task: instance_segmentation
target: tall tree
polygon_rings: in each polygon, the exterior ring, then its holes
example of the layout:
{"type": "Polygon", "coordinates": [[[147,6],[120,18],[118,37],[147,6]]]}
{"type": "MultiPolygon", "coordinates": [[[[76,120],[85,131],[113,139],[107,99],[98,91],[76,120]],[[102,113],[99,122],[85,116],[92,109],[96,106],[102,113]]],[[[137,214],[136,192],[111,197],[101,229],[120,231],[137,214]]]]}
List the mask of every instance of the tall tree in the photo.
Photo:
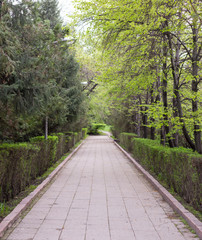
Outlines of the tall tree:
{"type": "Polygon", "coordinates": [[[60,15],[60,11],[58,5],[58,1],[56,0],[42,0],[40,1],[39,10],[39,15],[42,20],[45,21],[49,20],[50,21],[50,25],[51,29],[54,29],[57,25],[62,23],[60,15]]]}
{"type": "Polygon", "coordinates": [[[50,130],[53,131],[61,130],[63,126],[67,126],[71,127],[72,122],[76,119],[78,114],[81,114],[80,107],[83,100],[81,83],[77,75],[79,66],[75,59],[74,54],[70,49],[69,43],[62,40],[68,31],[64,31],[57,15],[54,19],[56,25],[53,30],[49,20],[41,19],[39,9],[40,3],[29,1],[23,1],[13,4],[10,1],[4,9],[5,13],[1,12],[1,23],[0,27],[5,31],[0,31],[0,49],[3,54],[0,55],[0,89],[1,93],[0,98],[0,104],[1,108],[0,113],[1,122],[0,131],[0,139],[15,140],[27,140],[30,136],[42,134],[42,123],[46,116],[49,118],[50,130]]]}
{"type": "MultiPolygon", "coordinates": [[[[151,127],[151,132],[156,129],[156,135],[160,129],[163,144],[169,143],[170,147],[175,147],[185,139],[187,144],[192,148],[201,153],[201,133],[200,118],[198,109],[200,88],[199,86],[201,79],[199,75],[201,68],[199,63],[201,60],[201,28],[200,9],[201,5],[200,1],[176,1],[172,0],[154,1],[115,1],[90,0],[86,1],[77,2],[78,12],[76,16],[76,21],[84,24],[88,23],[84,29],[87,28],[86,35],[90,35],[91,40],[100,51],[104,51],[103,59],[106,64],[106,69],[102,67],[102,74],[98,77],[101,81],[105,80],[108,89],[113,93],[114,105],[114,109],[119,104],[125,105],[125,101],[131,102],[138,96],[139,102],[135,102],[137,108],[140,107],[142,114],[142,129],[145,133],[141,135],[146,137],[148,131],[147,126],[151,127]],[[186,110],[192,106],[192,113],[186,110]],[[160,115],[155,114],[154,111],[159,111],[160,108],[160,115]],[[184,94],[185,89],[189,97],[185,97],[184,94]],[[156,47],[151,43],[156,42],[156,47]],[[157,89],[154,88],[156,82],[157,89]],[[193,124],[190,124],[190,118],[193,124]],[[161,88],[159,83],[161,80],[161,88]],[[184,102],[188,102],[187,106],[184,102]]],[[[132,112],[135,107],[130,104],[126,104],[130,108],[127,113],[132,112]]],[[[154,138],[153,133],[150,135],[154,138]]]]}

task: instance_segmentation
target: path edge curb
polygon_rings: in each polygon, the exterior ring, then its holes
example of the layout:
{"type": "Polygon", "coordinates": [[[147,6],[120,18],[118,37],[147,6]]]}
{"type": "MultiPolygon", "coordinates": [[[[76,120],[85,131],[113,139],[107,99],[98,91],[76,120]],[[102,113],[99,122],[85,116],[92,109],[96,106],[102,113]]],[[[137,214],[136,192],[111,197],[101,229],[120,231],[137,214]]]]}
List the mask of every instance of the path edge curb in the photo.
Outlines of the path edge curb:
{"type": "Polygon", "coordinates": [[[82,140],[78,147],[77,147],[66,157],[64,161],[57,166],[48,176],[38,187],[20,202],[13,210],[10,214],[6,216],[0,224],[0,239],[3,237],[6,232],[15,222],[24,211],[30,206],[33,201],[39,194],[50,182],[59,172],[63,167],[71,158],[79,149],[83,144],[85,140],[82,140]]]}
{"type": "Polygon", "coordinates": [[[155,178],[151,175],[126,151],[116,142],[114,140],[114,144],[125,154],[127,158],[131,160],[135,166],[146,178],[155,188],[162,196],[167,203],[182,217],[184,218],[189,225],[196,233],[201,240],[202,238],[202,222],[197,219],[194,215],[187,210],[186,210],[184,206],[167,191],[155,178]]]}

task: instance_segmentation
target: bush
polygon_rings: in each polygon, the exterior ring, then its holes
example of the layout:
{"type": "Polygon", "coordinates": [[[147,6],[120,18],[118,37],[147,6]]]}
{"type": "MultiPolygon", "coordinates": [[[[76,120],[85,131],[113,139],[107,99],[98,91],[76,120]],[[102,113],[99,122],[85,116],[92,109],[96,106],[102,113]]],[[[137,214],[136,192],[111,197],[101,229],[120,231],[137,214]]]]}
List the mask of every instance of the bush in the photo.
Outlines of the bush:
{"type": "Polygon", "coordinates": [[[38,174],[35,166],[40,149],[36,146],[30,144],[24,143],[19,144],[4,144],[0,145],[0,201],[8,200],[16,195],[26,187],[26,186],[30,184],[31,180],[35,178],[38,174]]]}
{"type": "Polygon", "coordinates": [[[82,128],[82,139],[85,139],[87,136],[88,129],[86,128],[82,128]]]}
{"type": "Polygon", "coordinates": [[[69,151],[68,146],[68,137],[63,133],[55,133],[53,134],[52,135],[52,136],[56,136],[58,137],[58,141],[56,154],[56,158],[57,160],[61,158],[65,153],[69,151]]]}
{"type": "Polygon", "coordinates": [[[120,137],[120,144],[123,145],[123,146],[127,151],[131,152],[133,148],[133,140],[131,140],[135,137],[137,137],[137,135],[132,133],[127,133],[123,132],[122,134],[121,132],[119,139],[120,137]]]}
{"type": "Polygon", "coordinates": [[[49,167],[63,156],[71,148],[79,141],[81,137],[81,133],[72,133],[74,132],[66,134],[60,133],[50,136],[46,139],[42,136],[35,137],[30,139],[30,143],[10,144],[1,144],[0,147],[0,201],[6,201],[15,196],[33,181],[37,177],[42,175],[49,167]]]}
{"type": "Polygon", "coordinates": [[[74,146],[79,140],[79,134],[75,132],[73,133],[74,141],[74,146]]]}
{"type": "Polygon", "coordinates": [[[40,150],[38,156],[38,162],[37,167],[39,170],[39,175],[43,174],[52,164],[56,162],[56,154],[57,150],[58,138],[57,136],[48,136],[48,139],[45,139],[44,136],[39,136],[41,137],[35,137],[30,139],[30,142],[34,144],[40,148],[40,150]]]}
{"type": "Polygon", "coordinates": [[[68,148],[69,151],[74,145],[75,140],[74,135],[74,133],[72,132],[65,132],[67,142],[68,148]]]}
{"type": "Polygon", "coordinates": [[[69,141],[69,149],[71,149],[76,143],[80,141],[81,137],[81,133],[79,132],[80,133],[74,132],[68,132],[64,133],[66,134],[69,141]]]}
{"type": "Polygon", "coordinates": [[[161,180],[166,183],[169,188],[173,190],[181,196],[185,201],[191,205],[197,210],[202,211],[201,207],[202,175],[202,157],[200,154],[192,152],[192,150],[180,147],[181,148],[171,148],[162,146],[158,141],[148,139],[134,138],[130,138],[126,133],[121,134],[122,138],[122,144],[128,144],[127,148],[128,150],[128,146],[132,146],[131,151],[136,159],[147,169],[154,174],[161,180]]]}
{"type": "Polygon", "coordinates": [[[103,129],[105,126],[105,124],[93,124],[89,126],[88,130],[88,134],[93,135],[99,135],[99,130],[103,129]]]}

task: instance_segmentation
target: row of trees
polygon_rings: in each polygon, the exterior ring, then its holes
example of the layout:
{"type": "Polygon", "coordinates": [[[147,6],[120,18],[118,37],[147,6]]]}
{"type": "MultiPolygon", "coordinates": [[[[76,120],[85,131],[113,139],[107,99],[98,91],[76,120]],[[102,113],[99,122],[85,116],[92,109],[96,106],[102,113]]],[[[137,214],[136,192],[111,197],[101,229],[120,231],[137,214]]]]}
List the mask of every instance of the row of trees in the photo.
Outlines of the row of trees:
{"type": "Polygon", "coordinates": [[[83,32],[90,46],[92,57],[101,63],[99,67],[99,73],[96,78],[100,87],[99,93],[107,100],[110,107],[111,121],[115,127],[121,131],[131,131],[142,137],[154,139],[158,137],[163,145],[167,144],[171,147],[186,146],[202,154],[201,131],[201,108],[202,93],[201,89],[202,75],[202,2],[198,0],[119,0],[89,0],[87,1],[76,1],[77,12],[74,18],[76,23],[85,25],[83,32]]]}
{"type": "Polygon", "coordinates": [[[24,141],[33,136],[44,134],[44,122],[49,120],[49,128],[51,132],[64,130],[69,131],[79,123],[79,127],[82,127],[83,117],[85,111],[83,106],[84,100],[82,92],[82,88],[78,74],[79,65],[75,59],[73,51],[70,48],[71,41],[68,27],[63,27],[58,8],[58,4],[56,0],[52,0],[30,1],[26,0],[18,1],[5,0],[0,2],[0,123],[0,140],[24,141]]]}

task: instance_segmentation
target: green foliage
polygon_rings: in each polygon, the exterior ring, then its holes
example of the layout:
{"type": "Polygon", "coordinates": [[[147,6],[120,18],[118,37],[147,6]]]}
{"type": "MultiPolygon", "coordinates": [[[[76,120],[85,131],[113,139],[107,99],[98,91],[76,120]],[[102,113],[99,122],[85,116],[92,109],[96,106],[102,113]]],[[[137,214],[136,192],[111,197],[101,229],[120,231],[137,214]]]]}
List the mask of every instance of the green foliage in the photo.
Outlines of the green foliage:
{"type": "Polygon", "coordinates": [[[79,142],[81,138],[81,133],[72,133],[72,136],[75,136],[73,143],[72,138],[65,134],[60,133],[55,136],[49,136],[47,140],[42,136],[35,137],[30,139],[30,143],[24,143],[10,144],[8,143],[0,144],[0,201],[6,201],[15,196],[33,181],[36,177],[40,176],[59,159],[72,148],[75,144],[79,142]]]}
{"type": "Polygon", "coordinates": [[[5,144],[1,145],[0,150],[0,172],[1,192],[0,199],[8,200],[8,199],[13,197],[27,185],[36,175],[35,169],[33,167],[35,163],[39,153],[40,149],[36,146],[30,144],[24,143],[22,144],[5,144]]]}
{"type": "Polygon", "coordinates": [[[8,214],[9,210],[8,206],[4,203],[6,202],[2,203],[0,201],[0,216],[4,216],[8,214]]]}
{"type": "Polygon", "coordinates": [[[36,137],[30,138],[30,142],[33,143],[45,141],[45,137],[43,136],[38,136],[36,137]]]}
{"type": "Polygon", "coordinates": [[[110,1],[94,0],[83,1],[75,0],[77,11],[73,18],[75,24],[87,24],[80,34],[81,42],[85,41],[87,47],[85,46],[86,51],[95,63],[96,72],[94,80],[98,85],[96,93],[91,99],[89,118],[103,120],[103,112],[105,116],[105,122],[114,126],[113,131],[116,137],[123,131],[134,132],[139,136],[147,138],[160,138],[163,145],[191,147],[201,153],[201,107],[199,103],[201,99],[201,82],[200,78],[202,69],[200,57],[202,40],[201,21],[201,8],[200,1],[191,2],[187,0],[183,1],[130,1],[110,1]]]}
{"type": "Polygon", "coordinates": [[[119,135],[120,142],[122,146],[123,144],[124,148],[126,148],[127,151],[131,152],[133,148],[133,140],[131,140],[135,137],[137,137],[137,135],[132,133],[124,133],[126,132],[122,133],[119,135]]]}
{"type": "Polygon", "coordinates": [[[74,129],[74,122],[82,128],[83,124],[81,120],[85,114],[82,106],[84,98],[82,91],[82,87],[77,73],[79,69],[79,65],[75,58],[74,50],[70,49],[68,40],[63,41],[66,36],[70,33],[68,27],[63,27],[59,14],[58,4],[56,0],[44,0],[39,2],[25,1],[15,3],[4,1],[4,11],[1,11],[0,38],[0,117],[1,124],[0,129],[0,141],[26,141],[31,137],[44,134],[44,120],[47,115],[49,118],[49,132],[55,132],[74,129]]]}
{"type": "MultiPolygon", "coordinates": [[[[18,195],[13,199],[11,199],[7,202],[0,203],[0,208],[2,211],[0,210],[0,220],[8,215],[23,199],[36,189],[39,184],[46,178],[47,178],[52,171],[63,161],[64,161],[69,154],[68,152],[67,154],[63,155],[60,159],[43,173],[44,174],[40,176],[33,180],[32,185],[31,185],[27,187],[18,195]]],[[[77,143],[76,145],[73,147],[77,147],[77,143]]]]}
{"type": "MultiPolygon", "coordinates": [[[[89,123],[100,122],[100,123],[105,122],[107,122],[107,117],[109,114],[107,103],[105,100],[105,97],[103,96],[104,92],[102,87],[100,83],[99,82],[99,87],[95,87],[98,89],[95,89],[93,93],[90,94],[88,115],[88,119],[89,123]]],[[[96,84],[96,82],[93,83],[96,84]]]]}
{"type": "Polygon", "coordinates": [[[60,13],[58,5],[58,1],[56,0],[41,0],[39,6],[39,15],[42,20],[45,21],[49,20],[51,29],[55,29],[56,30],[61,21],[60,13]]]}
{"type": "Polygon", "coordinates": [[[102,130],[107,132],[111,132],[112,125],[111,127],[111,125],[107,125],[107,123],[104,128],[102,130]]]}
{"type": "Polygon", "coordinates": [[[106,124],[97,123],[99,124],[93,123],[95,124],[91,124],[88,128],[88,134],[93,135],[99,135],[99,130],[100,130],[104,129],[105,125],[106,124]]]}
{"type": "Polygon", "coordinates": [[[120,141],[128,150],[130,145],[131,146],[130,150],[135,158],[147,169],[151,171],[158,178],[162,181],[171,189],[175,192],[179,194],[183,199],[197,210],[201,211],[201,187],[202,159],[201,155],[188,149],[184,148],[171,148],[162,146],[158,141],[154,140],[138,138],[131,138],[131,136],[124,133],[121,136],[120,141]],[[126,141],[123,137],[128,138],[126,141]]]}
{"type": "Polygon", "coordinates": [[[52,165],[56,160],[56,153],[59,140],[58,141],[58,136],[48,136],[48,140],[47,138],[46,140],[44,136],[38,136],[40,137],[35,137],[30,139],[30,142],[37,144],[40,148],[40,154],[39,158],[45,158],[44,165],[42,166],[38,166],[38,167],[42,172],[52,165]]]}
{"type": "Polygon", "coordinates": [[[87,136],[88,130],[87,128],[82,128],[82,137],[84,140],[87,136]]]}

